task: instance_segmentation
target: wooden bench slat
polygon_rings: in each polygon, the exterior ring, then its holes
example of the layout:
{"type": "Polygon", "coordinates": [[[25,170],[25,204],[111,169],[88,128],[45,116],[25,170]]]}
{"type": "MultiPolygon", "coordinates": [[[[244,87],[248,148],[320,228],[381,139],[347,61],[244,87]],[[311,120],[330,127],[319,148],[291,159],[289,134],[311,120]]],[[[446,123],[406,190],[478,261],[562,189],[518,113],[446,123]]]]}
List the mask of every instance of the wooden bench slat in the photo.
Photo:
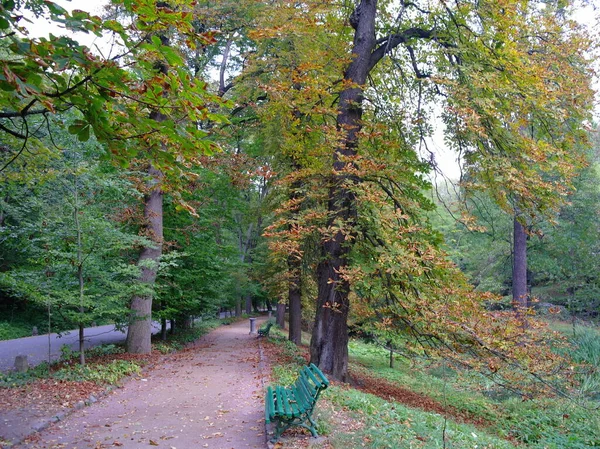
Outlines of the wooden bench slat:
{"type": "Polygon", "coordinates": [[[321,384],[328,388],[329,384],[329,381],[318,367],[312,363],[309,366],[310,371],[314,373],[320,380],[321,384]]]}
{"type": "Polygon", "coordinates": [[[276,398],[277,414],[284,416],[283,402],[284,403],[282,396],[282,393],[283,387],[279,386],[276,386],[276,398]]]}
{"type": "Polygon", "coordinates": [[[315,396],[318,390],[309,380],[309,379],[304,376],[301,376],[302,381],[301,381],[308,394],[311,398],[315,396]]]}
{"type": "Polygon", "coordinates": [[[304,409],[306,409],[310,406],[311,400],[310,400],[302,386],[301,382],[297,381],[297,382],[294,387],[296,392],[295,394],[297,398],[298,401],[304,409]]]}
{"type": "Polygon", "coordinates": [[[321,384],[321,383],[317,378],[313,372],[307,367],[305,370],[306,375],[311,379],[317,389],[321,384]]]}
{"type": "Polygon", "coordinates": [[[305,392],[300,385],[298,385],[294,388],[296,388],[296,394],[298,398],[298,401],[303,411],[309,410],[312,406],[313,402],[312,398],[308,397],[305,392]]]}
{"type": "Polygon", "coordinates": [[[266,423],[269,423],[273,417],[275,410],[273,394],[273,390],[271,386],[269,386],[267,390],[266,401],[265,413],[265,417],[266,423]]]}
{"type": "Polygon", "coordinates": [[[315,390],[312,387],[305,378],[300,378],[299,380],[299,384],[307,400],[308,401],[312,402],[313,401],[316,394],[315,390]]]}
{"type": "Polygon", "coordinates": [[[291,409],[289,402],[288,390],[286,388],[282,388],[281,392],[282,394],[282,400],[284,409],[284,413],[285,415],[288,419],[292,418],[292,414],[291,409]]]}
{"type": "Polygon", "coordinates": [[[299,405],[295,392],[293,387],[292,389],[288,390],[289,405],[290,405],[292,416],[293,418],[297,418],[301,416],[302,414],[302,409],[299,405]]]}

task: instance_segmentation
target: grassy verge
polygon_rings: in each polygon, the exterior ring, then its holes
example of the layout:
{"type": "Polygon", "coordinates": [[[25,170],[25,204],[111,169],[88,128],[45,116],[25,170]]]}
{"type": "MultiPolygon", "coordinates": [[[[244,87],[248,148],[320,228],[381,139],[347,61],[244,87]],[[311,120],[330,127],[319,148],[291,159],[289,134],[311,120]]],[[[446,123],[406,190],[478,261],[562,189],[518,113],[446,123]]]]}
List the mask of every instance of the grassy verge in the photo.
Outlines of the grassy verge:
{"type": "MultiPolygon", "coordinates": [[[[342,448],[497,448],[527,447],[537,449],[579,449],[600,447],[600,401],[593,395],[596,385],[600,340],[594,330],[580,334],[573,342],[573,358],[588,363],[590,372],[582,373],[579,391],[573,391],[573,399],[544,398],[528,402],[503,390],[475,374],[452,369],[445,364],[422,360],[397,360],[394,369],[389,367],[389,353],[380,347],[355,340],[350,345],[350,371],[359,382],[358,388],[335,384],[327,390],[317,406],[316,414],[321,431],[327,437],[325,443],[316,443],[313,447],[342,448]],[[407,390],[420,401],[408,405],[400,400],[391,399],[397,389],[407,390]],[[432,402],[443,409],[437,412],[428,411],[426,405],[432,402]]],[[[294,380],[298,367],[305,362],[299,350],[276,332],[269,344],[278,345],[272,351],[276,361],[272,368],[274,381],[280,384],[290,384],[294,380]]],[[[283,447],[294,447],[292,439],[283,442],[283,447]]]]}

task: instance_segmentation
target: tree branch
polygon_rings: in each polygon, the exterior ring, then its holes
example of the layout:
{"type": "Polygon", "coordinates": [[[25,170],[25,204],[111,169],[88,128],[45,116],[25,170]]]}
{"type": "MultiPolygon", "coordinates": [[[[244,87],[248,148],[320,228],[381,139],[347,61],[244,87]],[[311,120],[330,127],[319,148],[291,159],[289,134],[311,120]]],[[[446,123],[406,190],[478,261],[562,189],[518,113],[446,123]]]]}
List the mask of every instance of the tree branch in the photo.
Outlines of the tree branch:
{"type": "Polygon", "coordinates": [[[414,38],[421,39],[431,39],[435,38],[435,34],[433,30],[427,30],[415,27],[403,31],[402,33],[391,34],[385,38],[380,39],[377,41],[378,47],[372,52],[369,63],[369,71],[389,52],[401,44],[405,43],[414,38]]]}

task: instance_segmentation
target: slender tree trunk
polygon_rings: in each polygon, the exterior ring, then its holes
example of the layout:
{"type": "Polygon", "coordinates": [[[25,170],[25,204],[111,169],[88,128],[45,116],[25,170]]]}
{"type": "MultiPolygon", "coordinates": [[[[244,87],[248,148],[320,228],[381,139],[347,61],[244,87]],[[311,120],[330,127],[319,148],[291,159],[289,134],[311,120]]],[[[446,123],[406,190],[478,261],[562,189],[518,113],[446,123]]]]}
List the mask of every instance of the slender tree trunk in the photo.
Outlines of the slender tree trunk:
{"type": "Polygon", "coordinates": [[[248,315],[252,313],[252,295],[250,294],[246,294],[245,299],[245,311],[248,315]]]}
{"type": "Polygon", "coordinates": [[[192,319],[191,315],[180,315],[177,321],[178,323],[178,327],[182,329],[191,329],[192,327],[192,319]]]}
{"type": "Polygon", "coordinates": [[[356,216],[356,199],[352,189],[348,186],[349,182],[359,182],[349,175],[346,169],[347,160],[357,154],[358,134],[361,129],[363,90],[368,75],[372,67],[371,54],[376,45],[375,34],[375,19],[377,11],[377,0],[362,0],[350,18],[350,23],[355,31],[352,53],[353,57],[344,75],[344,84],[348,86],[340,94],[337,121],[337,128],[340,135],[340,144],[335,150],[333,157],[334,178],[329,192],[328,208],[329,214],[329,226],[340,222],[344,228],[344,233],[339,231],[330,239],[322,243],[323,260],[319,264],[317,270],[318,296],[315,321],[310,348],[311,361],[334,378],[343,381],[348,381],[348,336],[347,321],[349,310],[349,297],[350,287],[347,281],[341,277],[341,273],[348,263],[348,257],[353,239],[356,216]]]}
{"type": "Polygon", "coordinates": [[[288,257],[288,269],[290,274],[288,295],[289,307],[289,340],[298,345],[301,343],[301,316],[302,312],[301,297],[301,283],[300,260],[293,256],[288,257]]]}
{"type": "Polygon", "coordinates": [[[512,292],[513,304],[518,314],[522,316],[528,305],[527,276],[527,235],[524,227],[515,216],[514,220],[513,243],[512,292]]]}
{"type": "Polygon", "coordinates": [[[284,303],[279,302],[277,303],[276,316],[276,323],[280,329],[285,329],[285,318],[286,304],[284,303]]]}
{"type": "MultiPolygon", "coordinates": [[[[302,304],[301,299],[302,283],[302,254],[299,250],[298,254],[290,254],[287,259],[288,277],[288,293],[289,315],[289,340],[298,345],[301,343],[301,324],[302,304]]],[[[291,186],[289,196],[291,200],[297,200],[301,197],[300,190],[302,186],[302,181],[294,181],[291,186]]],[[[288,227],[292,232],[294,219],[298,214],[297,206],[290,211],[292,223],[288,227]]],[[[292,163],[292,168],[297,171],[302,168],[300,164],[294,160],[292,163]]],[[[295,111],[294,115],[300,120],[303,116],[299,111],[295,111]]]]}
{"type": "Polygon", "coordinates": [[[235,307],[235,315],[236,317],[240,317],[242,314],[242,298],[241,296],[237,296],[235,307]]]}
{"type": "Polygon", "coordinates": [[[75,177],[74,184],[74,200],[73,202],[74,206],[73,215],[76,228],[77,246],[77,274],[79,290],[79,312],[80,314],[78,326],[79,330],[79,361],[81,365],[85,365],[84,330],[83,316],[85,312],[84,295],[83,255],[82,244],[82,232],[79,217],[79,199],[77,181],[77,177],[75,177]]]}
{"type": "Polygon", "coordinates": [[[166,341],[167,339],[167,322],[166,318],[162,318],[161,321],[161,339],[162,341],[166,341]]]}

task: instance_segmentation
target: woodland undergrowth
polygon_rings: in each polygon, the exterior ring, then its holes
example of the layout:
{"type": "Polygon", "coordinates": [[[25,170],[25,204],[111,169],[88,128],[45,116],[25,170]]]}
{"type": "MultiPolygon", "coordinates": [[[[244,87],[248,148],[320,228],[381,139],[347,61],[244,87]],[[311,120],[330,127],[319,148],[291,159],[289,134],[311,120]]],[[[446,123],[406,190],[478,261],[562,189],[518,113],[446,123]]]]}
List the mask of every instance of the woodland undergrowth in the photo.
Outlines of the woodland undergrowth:
{"type": "MultiPolygon", "coordinates": [[[[442,359],[396,357],[393,369],[389,365],[389,351],[375,344],[356,339],[350,343],[350,370],[352,381],[350,385],[333,383],[319,402],[315,413],[321,432],[326,438],[317,442],[299,437],[298,433],[292,433],[281,439],[281,448],[309,447],[330,448],[362,447],[369,448],[512,448],[517,447],[540,448],[591,448],[600,446],[600,400],[596,383],[599,365],[594,345],[598,344],[598,332],[593,328],[582,328],[571,341],[573,348],[572,354],[574,363],[586,362],[589,371],[581,375],[578,383],[571,386],[564,397],[541,395],[533,399],[527,399],[490,381],[476,372],[463,370],[442,359]]],[[[294,380],[297,370],[306,361],[306,346],[296,347],[287,341],[280,331],[275,331],[266,344],[272,368],[273,383],[290,384],[294,380]]]]}

